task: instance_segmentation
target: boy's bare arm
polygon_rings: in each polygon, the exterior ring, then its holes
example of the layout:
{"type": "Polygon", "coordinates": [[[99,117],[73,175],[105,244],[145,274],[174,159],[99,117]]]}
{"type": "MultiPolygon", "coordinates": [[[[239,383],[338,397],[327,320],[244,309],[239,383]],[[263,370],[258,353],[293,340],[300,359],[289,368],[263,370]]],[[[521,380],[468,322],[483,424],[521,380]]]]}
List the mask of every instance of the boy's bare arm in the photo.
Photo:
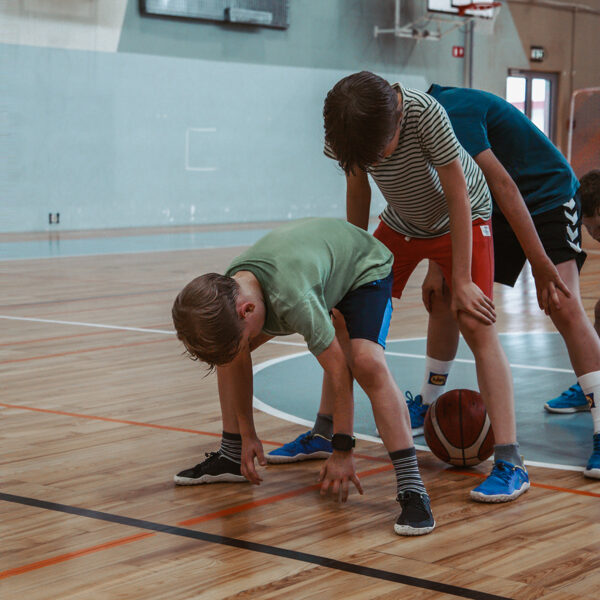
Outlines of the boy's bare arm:
{"type": "MultiPolygon", "coordinates": [[[[334,387],[333,428],[334,433],[341,433],[349,435],[353,434],[353,415],[354,411],[351,372],[341,346],[335,337],[333,341],[327,349],[316,357],[325,371],[330,377],[334,387]]],[[[357,476],[352,451],[344,452],[334,450],[331,457],[327,460],[321,470],[319,479],[322,483],[321,488],[321,494],[327,494],[330,484],[333,497],[342,502],[346,502],[349,491],[349,482],[352,481],[360,493],[363,493],[361,484],[357,476]]]]}
{"type": "Polygon", "coordinates": [[[241,472],[250,482],[258,485],[262,480],[255,468],[254,458],[256,457],[261,465],[266,465],[262,445],[257,436],[254,425],[252,408],[253,388],[253,381],[252,362],[249,343],[245,342],[245,344],[232,362],[217,367],[218,389],[224,423],[233,418],[237,423],[242,440],[241,472]]]}
{"type": "Polygon", "coordinates": [[[363,229],[367,230],[369,221],[371,198],[371,189],[367,173],[356,168],[356,174],[351,174],[346,176],[347,184],[346,202],[347,214],[347,220],[352,224],[363,229]]]}
{"type": "Polygon", "coordinates": [[[550,314],[551,302],[556,309],[560,308],[560,301],[557,289],[570,298],[570,291],[561,278],[556,268],[547,255],[540,240],[529,212],[518,188],[506,170],[493,153],[490,148],[473,157],[476,162],[482,170],[494,198],[513,230],[525,254],[530,262],[536,285],[538,303],[541,309],[550,314]]]}
{"type": "Polygon", "coordinates": [[[456,316],[459,311],[464,311],[484,323],[489,325],[495,322],[496,317],[493,303],[473,282],[471,278],[472,226],[471,210],[466,183],[459,158],[446,165],[436,168],[448,204],[450,220],[450,229],[452,244],[452,309],[456,316]]]}

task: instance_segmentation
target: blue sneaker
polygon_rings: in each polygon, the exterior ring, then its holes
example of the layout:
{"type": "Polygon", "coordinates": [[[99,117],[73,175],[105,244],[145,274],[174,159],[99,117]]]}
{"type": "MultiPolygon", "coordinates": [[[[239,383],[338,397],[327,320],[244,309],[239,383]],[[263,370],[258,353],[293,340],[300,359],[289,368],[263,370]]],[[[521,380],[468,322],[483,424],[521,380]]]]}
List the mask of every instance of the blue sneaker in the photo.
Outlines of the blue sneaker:
{"type": "Polygon", "coordinates": [[[592,478],[600,479],[600,433],[596,433],[593,437],[593,450],[592,454],[589,459],[585,470],[584,471],[584,476],[592,478]]]}
{"type": "Polygon", "coordinates": [[[286,444],[281,447],[271,451],[266,456],[267,463],[274,464],[288,463],[314,459],[324,459],[329,457],[333,452],[331,440],[318,434],[313,434],[311,430],[298,437],[293,441],[286,444]]]}
{"type": "Polygon", "coordinates": [[[583,411],[589,411],[590,408],[586,398],[581,388],[578,383],[576,383],[557,397],[545,403],[544,406],[545,410],[552,413],[573,413],[583,411]]]}
{"type": "Polygon", "coordinates": [[[470,495],[473,500],[481,502],[493,503],[506,502],[514,500],[527,490],[530,486],[528,473],[524,467],[517,466],[502,460],[496,461],[490,474],[482,483],[471,491],[470,495]]]}
{"type": "Polygon", "coordinates": [[[424,405],[422,401],[422,396],[419,394],[413,397],[413,396],[409,390],[405,394],[407,406],[409,411],[411,424],[412,434],[414,436],[423,434],[424,419],[429,407],[428,405],[424,405]]]}

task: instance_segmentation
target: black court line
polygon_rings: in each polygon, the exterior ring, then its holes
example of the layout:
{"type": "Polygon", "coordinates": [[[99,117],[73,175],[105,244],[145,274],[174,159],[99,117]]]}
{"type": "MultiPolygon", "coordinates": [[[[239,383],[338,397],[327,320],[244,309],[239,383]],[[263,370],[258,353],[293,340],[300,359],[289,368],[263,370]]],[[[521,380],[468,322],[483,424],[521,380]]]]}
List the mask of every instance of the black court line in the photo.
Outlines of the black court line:
{"type": "Polygon", "coordinates": [[[424,589],[475,600],[512,600],[505,597],[401,574],[363,566],[316,555],[224,536],[122,516],[113,514],[4,493],[0,492],[0,500],[56,511],[158,532],[209,542],[303,562],[341,571],[424,589]]]}

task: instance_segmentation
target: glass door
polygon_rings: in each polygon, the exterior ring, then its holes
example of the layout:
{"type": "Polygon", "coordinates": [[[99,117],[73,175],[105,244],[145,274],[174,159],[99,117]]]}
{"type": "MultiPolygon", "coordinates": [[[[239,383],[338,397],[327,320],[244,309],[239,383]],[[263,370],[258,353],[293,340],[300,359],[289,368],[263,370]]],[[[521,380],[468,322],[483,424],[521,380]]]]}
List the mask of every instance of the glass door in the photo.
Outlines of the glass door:
{"type": "Polygon", "coordinates": [[[555,110],[558,74],[510,69],[506,82],[506,100],[531,119],[534,124],[554,142],[555,110]]]}

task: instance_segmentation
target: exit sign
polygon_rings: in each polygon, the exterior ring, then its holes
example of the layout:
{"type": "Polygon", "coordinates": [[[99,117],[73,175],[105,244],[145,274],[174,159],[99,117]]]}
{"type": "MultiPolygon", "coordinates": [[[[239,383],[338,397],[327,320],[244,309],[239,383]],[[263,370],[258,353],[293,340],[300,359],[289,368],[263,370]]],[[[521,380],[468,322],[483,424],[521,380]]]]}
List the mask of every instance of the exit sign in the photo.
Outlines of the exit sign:
{"type": "Polygon", "coordinates": [[[545,51],[544,47],[538,46],[530,46],[530,60],[533,62],[543,62],[545,55],[545,51]]]}

